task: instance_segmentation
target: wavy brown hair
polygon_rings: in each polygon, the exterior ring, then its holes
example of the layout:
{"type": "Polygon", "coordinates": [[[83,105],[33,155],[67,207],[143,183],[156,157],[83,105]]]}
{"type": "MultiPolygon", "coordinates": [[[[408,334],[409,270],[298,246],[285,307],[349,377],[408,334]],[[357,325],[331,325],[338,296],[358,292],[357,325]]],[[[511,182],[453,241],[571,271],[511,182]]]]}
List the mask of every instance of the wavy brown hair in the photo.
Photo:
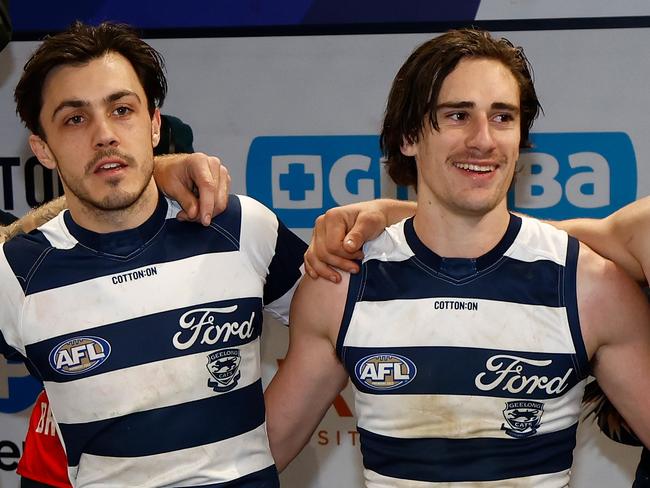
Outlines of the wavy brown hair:
{"type": "Polygon", "coordinates": [[[417,186],[417,173],[415,158],[403,155],[401,149],[404,142],[415,143],[420,139],[427,121],[435,130],[439,130],[436,115],[437,102],[442,83],[463,58],[483,58],[496,60],[504,64],[516,79],[520,91],[521,131],[521,148],[530,147],[529,134],[531,127],[541,108],[534,86],[531,66],[521,47],[517,47],[505,38],[494,38],[488,32],[476,29],[459,29],[450,31],[428,41],[416,48],[397,73],[389,94],[380,139],[380,143],[388,173],[396,184],[417,186]]]}
{"type": "Polygon", "coordinates": [[[156,107],[162,107],[167,91],[167,84],[164,72],[164,61],[161,55],[139,37],[134,29],[127,25],[108,22],[95,26],[90,26],[77,21],[66,31],[46,38],[26,63],[21,78],[16,87],[14,94],[17,107],[16,112],[31,132],[45,138],[39,119],[42,106],[42,91],[45,78],[52,69],[61,65],[83,65],[110,52],[120,53],[132,64],[146,95],[149,112],[152,116],[156,107]]]}

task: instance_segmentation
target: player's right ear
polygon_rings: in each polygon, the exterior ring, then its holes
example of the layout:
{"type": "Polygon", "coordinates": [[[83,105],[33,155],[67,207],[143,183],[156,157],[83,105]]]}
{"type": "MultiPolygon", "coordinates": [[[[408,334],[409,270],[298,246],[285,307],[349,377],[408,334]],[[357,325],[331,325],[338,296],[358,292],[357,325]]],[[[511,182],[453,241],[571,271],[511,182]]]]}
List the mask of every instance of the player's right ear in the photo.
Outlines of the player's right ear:
{"type": "Polygon", "coordinates": [[[403,155],[409,157],[415,157],[417,154],[417,143],[413,143],[405,141],[404,139],[400,148],[403,155]]]}
{"type": "Polygon", "coordinates": [[[49,169],[54,170],[56,169],[56,160],[53,155],[50,149],[48,144],[39,136],[32,133],[29,137],[29,144],[34,154],[43,166],[49,169]]]}

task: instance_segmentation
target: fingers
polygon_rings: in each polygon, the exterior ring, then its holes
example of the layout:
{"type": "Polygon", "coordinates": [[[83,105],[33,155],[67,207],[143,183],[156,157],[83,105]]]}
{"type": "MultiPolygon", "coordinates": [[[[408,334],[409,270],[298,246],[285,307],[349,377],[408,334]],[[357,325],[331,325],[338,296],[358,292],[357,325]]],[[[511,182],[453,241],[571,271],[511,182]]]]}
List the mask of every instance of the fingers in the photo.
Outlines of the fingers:
{"type": "Polygon", "coordinates": [[[345,251],[352,254],[359,253],[364,243],[379,236],[384,229],[386,224],[383,214],[375,212],[360,212],[357,217],[352,227],[343,239],[343,247],[345,251]]]}
{"type": "Polygon", "coordinates": [[[194,194],[185,186],[181,184],[177,184],[173,186],[174,190],[172,191],[165,191],[164,193],[169,195],[173,199],[177,201],[183,210],[177,215],[178,220],[196,221],[199,207],[198,204],[198,200],[194,194]]]}
{"type": "Polygon", "coordinates": [[[308,250],[305,254],[304,259],[306,272],[311,278],[315,279],[322,277],[334,283],[340,282],[341,276],[339,272],[325,263],[316,258],[315,255],[308,250]]]}
{"type": "Polygon", "coordinates": [[[180,154],[174,154],[157,157],[155,158],[154,173],[154,177],[158,186],[164,194],[175,200],[180,204],[184,211],[181,217],[187,220],[191,220],[195,219],[198,213],[198,201],[196,197],[192,192],[193,186],[186,167],[187,159],[194,155],[180,154]]]}
{"type": "Polygon", "coordinates": [[[192,221],[198,221],[199,207],[199,200],[193,190],[193,184],[191,178],[185,174],[186,172],[185,168],[182,168],[184,174],[183,175],[181,180],[180,177],[174,176],[174,178],[179,178],[172,181],[168,184],[168,190],[164,190],[165,193],[178,202],[182,209],[182,215],[179,214],[178,218],[184,217],[185,220],[192,221]]]}
{"type": "Polygon", "coordinates": [[[206,226],[210,225],[212,218],[225,210],[228,202],[231,180],[228,170],[221,162],[219,158],[201,153],[179,154],[167,155],[156,159],[155,176],[157,182],[164,193],[177,201],[183,209],[176,217],[180,220],[199,222],[206,226]]]}
{"type": "Polygon", "coordinates": [[[305,268],[308,274],[313,278],[320,276],[337,283],[341,277],[336,268],[355,273],[359,271],[359,266],[356,261],[363,258],[362,246],[366,242],[375,238],[383,231],[387,224],[386,215],[372,202],[358,203],[328,210],[325,214],[316,219],[311,243],[305,255],[305,268]]]}
{"type": "Polygon", "coordinates": [[[196,161],[196,174],[191,175],[199,195],[199,205],[200,209],[201,223],[206,226],[210,224],[212,218],[224,211],[227,206],[231,180],[228,169],[221,162],[218,157],[202,155],[204,159],[196,161]]]}
{"type": "Polygon", "coordinates": [[[358,273],[359,267],[354,260],[363,257],[361,252],[348,253],[343,249],[342,242],[347,230],[348,225],[345,219],[345,214],[340,212],[336,209],[332,209],[316,219],[310,245],[304,257],[305,263],[305,269],[309,276],[315,279],[321,277],[337,283],[341,280],[341,276],[337,269],[342,269],[351,273],[358,273]]]}
{"type": "Polygon", "coordinates": [[[192,221],[193,219],[189,217],[185,210],[181,210],[176,216],[176,219],[180,221],[192,221]]]}
{"type": "Polygon", "coordinates": [[[318,218],[315,224],[313,243],[316,256],[331,266],[335,266],[350,272],[355,272],[358,268],[353,260],[360,259],[364,256],[360,250],[362,243],[358,246],[352,249],[344,241],[349,239],[347,234],[350,229],[354,229],[354,225],[357,214],[351,214],[345,207],[341,207],[328,210],[323,216],[318,218]]]}
{"type": "Polygon", "coordinates": [[[228,170],[225,165],[221,164],[219,167],[215,205],[213,212],[213,216],[217,215],[226,209],[228,201],[228,196],[230,192],[231,182],[231,178],[228,170]]]}
{"type": "Polygon", "coordinates": [[[204,226],[208,226],[212,219],[217,196],[218,178],[220,171],[221,161],[216,157],[210,156],[200,153],[196,153],[188,157],[187,166],[188,175],[197,191],[199,200],[198,205],[199,208],[197,217],[204,226]]]}

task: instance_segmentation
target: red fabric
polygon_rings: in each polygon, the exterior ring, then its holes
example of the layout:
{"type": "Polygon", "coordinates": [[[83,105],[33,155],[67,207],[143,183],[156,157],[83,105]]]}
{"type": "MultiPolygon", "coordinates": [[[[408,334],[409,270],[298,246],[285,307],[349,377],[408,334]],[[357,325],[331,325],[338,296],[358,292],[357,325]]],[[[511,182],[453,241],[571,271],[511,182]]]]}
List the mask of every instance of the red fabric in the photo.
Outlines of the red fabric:
{"type": "Polygon", "coordinates": [[[23,454],[18,464],[17,473],[23,477],[59,488],[71,488],[68,478],[66,456],[56,430],[56,425],[49,407],[49,401],[44,390],[37,399],[32,412],[25,442],[23,454]]]}

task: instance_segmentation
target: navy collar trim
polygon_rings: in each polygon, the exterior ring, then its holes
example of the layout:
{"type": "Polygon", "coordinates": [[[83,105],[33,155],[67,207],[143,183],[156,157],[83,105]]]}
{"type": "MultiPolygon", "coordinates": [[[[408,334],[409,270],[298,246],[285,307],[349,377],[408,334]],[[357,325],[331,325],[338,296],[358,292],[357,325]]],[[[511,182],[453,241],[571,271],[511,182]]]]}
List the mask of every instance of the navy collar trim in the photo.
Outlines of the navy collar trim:
{"type": "Polygon", "coordinates": [[[65,224],[71,235],[82,245],[99,253],[124,257],[128,256],[148,243],[159,231],[165,222],[168,208],[168,204],[164,196],[159,195],[156,208],[151,216],[141,225],[132,229],[108,233],[97,233],[86,229],[78,225],[71,216],[69,211],[65,212],[63,216],[65,224]]]}
{"type": "Polygon", "coordinates": [[[439,273],[445,274],[455,279],[460,279],[473,275],[490,267],[496,263],[511,246],[518,234],[522,224],[522,219],[516,215],[510,214],[509,224],[504,235],[495,247],[483,255],[476,258],[448,258],[440,256],[427,247],[416,234],[412,217],[406,220],[404,226],[404,232],[407,243],[414,253],[416,258],[424,264],[439,273]]]}

